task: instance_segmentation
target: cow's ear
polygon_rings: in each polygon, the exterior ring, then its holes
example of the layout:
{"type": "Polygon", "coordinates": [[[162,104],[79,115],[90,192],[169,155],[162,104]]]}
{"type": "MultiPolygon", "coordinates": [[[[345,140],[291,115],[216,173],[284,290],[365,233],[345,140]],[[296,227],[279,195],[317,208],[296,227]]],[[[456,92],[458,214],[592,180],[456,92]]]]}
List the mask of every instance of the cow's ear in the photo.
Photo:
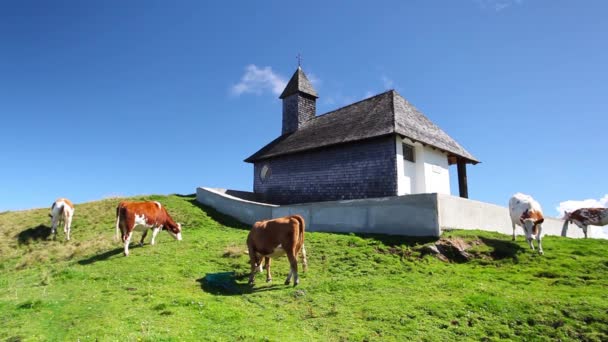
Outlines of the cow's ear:
{"type": "Polygon", "coordinates": [[[544,218],[542,218],[538,220],[534,223],[537,224],[542,224],[544,222],[544,218]]]}

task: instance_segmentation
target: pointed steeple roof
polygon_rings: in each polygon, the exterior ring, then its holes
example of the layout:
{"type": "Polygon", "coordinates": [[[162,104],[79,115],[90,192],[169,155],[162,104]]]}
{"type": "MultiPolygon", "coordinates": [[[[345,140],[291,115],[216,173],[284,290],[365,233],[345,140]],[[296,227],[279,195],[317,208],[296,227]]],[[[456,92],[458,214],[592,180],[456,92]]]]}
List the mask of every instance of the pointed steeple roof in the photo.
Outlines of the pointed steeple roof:
{"type": "Polygon", "coordinates": [[[293,75],[282,93],[279,98],[282,99],[288,96],[295,94],[299,92],[318,98],[318,96],[311,83],[306,76],[299,65],[298,68],[293,75]]]}

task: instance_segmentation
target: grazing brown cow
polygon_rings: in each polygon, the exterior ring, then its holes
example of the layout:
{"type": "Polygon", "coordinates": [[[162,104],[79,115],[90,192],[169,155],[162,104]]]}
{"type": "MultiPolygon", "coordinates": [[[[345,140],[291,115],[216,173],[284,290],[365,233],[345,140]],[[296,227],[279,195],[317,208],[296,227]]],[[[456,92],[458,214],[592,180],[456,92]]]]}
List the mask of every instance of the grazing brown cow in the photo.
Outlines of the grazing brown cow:
{"type": "Polygon", "coordinates": [[[66,235],[66,240],[70,241],[71,223],[73,218],[74,210],[74,206],[71,201],[65,198],[58,198],[52,205],[50,215],[52,228],[51,234],[55,237],[57,232],[57,226],[63,223],[64,227],[64,232],[66,235]]]}
{"type": "Polygon", "coordinates": [[[151,244],[155,245],[155,239],[160,230],[164,229],[180,242],[182,240],[181,229],[181,224],[174,221],[163,206],[158,201],[134,202],[123,201],[117,206],[116,215],[116,239],[118,240],[119,236],[119,232],[122,232],[122,240],[124,243],[124,253],[127,257],[129,253],[128,247],[134,230],[143,231],[142,237],[140,243],[142,245],[149,229],[153,230],[151,244]]]}
{"type": "Polygon", "coordinates": [[[562,236],[566,236],[567,231],[568,227],[568,223],[574,223],[578,226],[583,229],[584,235],[587,239],[587,231],[588,225],[603,226],[608,224],[608,208],[581,208],[569,213],[570,212],[565,212],[564,219],[565,221],[562,230],[562,236]]]}
{"type": "Polygon", "coordinates": [[[287,286],[290,282],[292,275],[294,276],[294,286],[298,285],[299,281],[297,265],[297,256],[300,251],[302,252],[302,260],[304,271],[307,267],[306,251],[304,245],[304,238],[305,226],[304,219],[298,215],[291,216],[256,222],[253,226],[248,236],[247,241],[251,266],[251,273],[249,279],[249,284],[253,285],[256,270],[262,271],[262,259],[265,259],[265,265],[267,272],[267,282],[271,282],[272,278],[270,271],[271,257],[274,257],[286,254],[290,264],[290,271],[285,282],[287,286]]]}

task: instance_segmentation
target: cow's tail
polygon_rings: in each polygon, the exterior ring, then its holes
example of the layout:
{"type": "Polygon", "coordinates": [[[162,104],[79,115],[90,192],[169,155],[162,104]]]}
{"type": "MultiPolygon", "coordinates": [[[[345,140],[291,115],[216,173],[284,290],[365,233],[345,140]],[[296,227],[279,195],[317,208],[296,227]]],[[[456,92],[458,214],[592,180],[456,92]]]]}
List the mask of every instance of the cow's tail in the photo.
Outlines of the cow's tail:
{"type": "Polygon", "coordinates": [[[292,217],[296,219],[299,223],[299,232],[298,237],[301,244],[301,251],[303,267],[303,270],[306,271],[308,266],[307,260],[306,251],[304,243],[305,223],[305,222],[302,216],[298,215],[293,215],[292,217]]]}
{"type": "Polygon", "coordinates": [[[303,244],[304,240],[305,224],[303,217],[299,215],[292,215],[291,217],[297,220],[299,224],[298,240],[303,244]]]}
{"type": "Polygon", "coordinates": [[[61,219],[65,219],[66,212],[65,209],[65,204],[66,206],[65,202],[64,204],[59,206],[57,216],[58,223],[59,222],[61,221],[61,219]]]}
{"type": "Polygon", "coordinates": [[[62,218],[63,216],[64,222],[68,222],[69,210],[67,210],[65,209],[66,205],[65,203],[61,208],[60,216],[61,214],[62,218]]]}
{"type": "Polygon", "coordinates": [[[120,214],[121,208],[120,204],[119,204],[116,209],[116,214],[115,241],[118,242],[120,241],[120,214]]]}

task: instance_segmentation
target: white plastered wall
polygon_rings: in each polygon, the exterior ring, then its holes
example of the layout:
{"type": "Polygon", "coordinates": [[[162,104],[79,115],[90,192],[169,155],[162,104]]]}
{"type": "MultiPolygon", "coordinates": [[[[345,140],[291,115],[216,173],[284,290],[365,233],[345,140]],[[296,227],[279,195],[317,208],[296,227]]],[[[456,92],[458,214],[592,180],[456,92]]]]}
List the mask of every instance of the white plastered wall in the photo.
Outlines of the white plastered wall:
{"type": "Polygon", "coordinates": [[[396,139],[397,162],[398,182],[398,195],[425,193],[431,193],[450,194],[450,183],[448,159],[446,154],[432,148],[399,136],[396,139]],[[414,157],[415,163],[403,159],[403,143],[410,145],[414,147],[414,157]]]}

